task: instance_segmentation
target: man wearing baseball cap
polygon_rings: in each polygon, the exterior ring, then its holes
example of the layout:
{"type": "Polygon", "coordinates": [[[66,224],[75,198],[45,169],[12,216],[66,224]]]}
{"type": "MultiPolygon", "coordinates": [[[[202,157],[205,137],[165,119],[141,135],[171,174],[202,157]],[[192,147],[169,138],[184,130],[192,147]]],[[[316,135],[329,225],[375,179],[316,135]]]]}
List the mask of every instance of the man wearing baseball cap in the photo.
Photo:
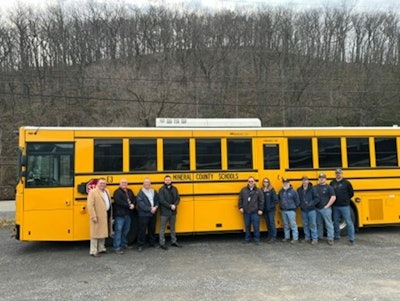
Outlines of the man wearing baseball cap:
{"type": "Polygon", "coordinates": [[[343,170],[339,168],[335,170],[335,179],[330,182],[330,185],[334,188],[336,196],[336,200],[332,207],[333,211],[334,227],[334,239],[336,240],[340,239],[340,228],[339,226],[341,217],[344,218],[348,228],[348,233],[349,245],[353,245],[355,238],[355,231],[353,222],[351,218],[350,209],[350,201],[354,194],[353,188],[351,183],[347,179],[343,178],[343,170]]]}
{"type": "Polygon", "coordinates": [[[280,190],[278,195],[282,218],[284,225],[284,239],[281,241],[285,242],[289,241],[293,244],[298,243],[298,229],[296,221],[296,210],[300,203],[299,197],[297,192],[291,187],[289,179],[283,178],[282,183],[283,181],[283,188],[280,190]],[[290,241],[290,229],[292,232],[292,240],[290,241]]]}
{"type": "Polygon", "coordinates": [[[327,231],[327,237],[329,245],[333,245],[334,233],[332,218],[332,211],[331,207],[336,199],[335,192],[332,186],[328,185],[326,182],[326,175],[323,173],[319,173],[319,182],[317,186],[316,184],[315,190],[318,196],[319,200],[317,207],[317,225],[318,237],[321,238],[323,237],[324,224],[327,231]]]}
{"type": "Polygon", "coordinates": [[[303,226],[304,235],[305,237],[304,242],[311,242],[312,246],[318,243],[318,237],[316,219],[317,213],[316,206],[319,201],[318,196],[314,188],[310,182],[308,176],[303,176],[301,180],[302,180],[302,184],[297,190],[300,200],[301,213],[303,226]]]}

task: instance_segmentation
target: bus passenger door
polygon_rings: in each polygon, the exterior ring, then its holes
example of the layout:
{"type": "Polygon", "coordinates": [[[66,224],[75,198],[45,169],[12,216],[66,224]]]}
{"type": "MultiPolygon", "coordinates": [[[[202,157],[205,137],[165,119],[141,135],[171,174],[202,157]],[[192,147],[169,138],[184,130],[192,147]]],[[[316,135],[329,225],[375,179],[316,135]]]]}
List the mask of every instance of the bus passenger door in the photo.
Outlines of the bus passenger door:
{"type": "Polygon", "coordinates": [[[271,183],[277,192],[281,188],[282,184],[281,181],[284,176],[284,165],[282,161],[284,149],[284,139],[280,138],[261,138],[258,142],[259,144],[257,149],[260,150],[260,157],[258,161],[259,179],[261,185],[262,179],[266,177],[270,179],[271,183]]]}
{"type": "Polygon", "coordinates": [[[74,144],[61,142],[32,142],[27,144],[27,154],[25,187],[23,198],[23,217],[20,232],[21,240],[51,241],[58,240],[72,240],[73,236],[72,230],[72,226],[74,174],[74,144]]]}
{"type": "MultiPolygon", "coordinates": [[[[282,186],[282,179],[285,175],[285,171],[283,158],[285,158],[284,154],[286,150],[285,139],[272,137],[273,138],[260,138],[257,143],[258,143],[257,149],[259,150],[259,159],[257,160],[259,173],[258,175],[259,187],[262,187],[262,182],[264,178],[268,178],[271,184],[277,193],[278,193],[282,186]]],[[[275,219],[278,227],[282,227],[279,210],[277,210],[276,217],[275,219]]],[[[265,224],[266,223],[262,222],[262,228],[265,229],[265,224]]]]}

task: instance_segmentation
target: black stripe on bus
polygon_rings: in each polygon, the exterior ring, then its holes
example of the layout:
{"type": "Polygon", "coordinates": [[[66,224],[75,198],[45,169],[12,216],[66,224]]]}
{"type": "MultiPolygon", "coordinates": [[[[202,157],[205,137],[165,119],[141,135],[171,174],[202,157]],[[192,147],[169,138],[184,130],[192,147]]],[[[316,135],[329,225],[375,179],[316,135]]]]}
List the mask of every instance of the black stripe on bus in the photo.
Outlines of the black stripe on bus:
{"type": "MultiPolygon", "coordinates": [[[[210,193],[190,194],[180,194],[180,197],[202,197],[206,196],[210,197],[215,196],[215,197],[228,196],[239,196],[240,191],[232,193],[210,193]]],[[[368,192],[387,191],[399,191],[399,189],[397,188],[386,188],[382,189],[378,188],[376,189],[372,189],[364,190],[366,189],[358,190],[353,190],[358,193],[364,192],[368,192]]],[[[75,201],[85,201],[88,199],[85,197],[78,197],[80,198],[75,198],[75,201]]]]}
{"type": "Polygon", "coordinates": [[[374,188],[370,189],[354,189],[354,192],[368,192],[385,191],[396,191],[400,192],[400,190],[397,186],[396,188],[380,188],[372,189],[374,188]]]}
{"type": "MultiPolygon", "coordinates": [[[[350,181],[353,180],[377,180],[394,179],[400,179],[400,176],[383,176],[379,177],[375,176],[376,177],[342,177],[350,181]]],[[[287,178],[291,181],[301,181],[301,178],[302,176],[294,178],[293,177],[289,177],[287,178]]],[[[309,177],[309,180],[312,181],[318,181],[319,178],[317,178],[309,177]]],[[[327,177],[327,180],[333,179],[336,177],[327,177]]],[[[326,174],[325,171],[324,173],[326,174]]]]}
{"type": "MultiPolygon", "coordinates": [[[[218,197],[223,196],[239,196],[239,192],[235,193],[212,193],[206,194],[208,193],[196,194],[180,194],[180,197],[195,197],[212,196],[218,197]]],[[[84,197],[78,197],[80,198],[75,198],[75,201],[85,201],[88,199],[84,197]]]]}

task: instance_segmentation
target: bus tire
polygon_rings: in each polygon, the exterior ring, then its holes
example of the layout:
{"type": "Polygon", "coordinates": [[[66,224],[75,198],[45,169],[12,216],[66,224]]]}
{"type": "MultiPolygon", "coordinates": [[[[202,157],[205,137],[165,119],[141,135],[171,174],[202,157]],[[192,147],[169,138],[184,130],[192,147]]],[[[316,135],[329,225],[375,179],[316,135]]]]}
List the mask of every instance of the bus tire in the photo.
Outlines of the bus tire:
{"type": "MultiPolygon", "coordinates": [[[[345,221],[342,216],[339,224],[340,232],[340,236],[348,236],[348,229],[347,225],[345,221]]],[[[355,230],[356,228],[356,219],[354,210],[352,206],[350,206],[350,213],[351,219],[353,223],[354,227],[355,230]]]]}

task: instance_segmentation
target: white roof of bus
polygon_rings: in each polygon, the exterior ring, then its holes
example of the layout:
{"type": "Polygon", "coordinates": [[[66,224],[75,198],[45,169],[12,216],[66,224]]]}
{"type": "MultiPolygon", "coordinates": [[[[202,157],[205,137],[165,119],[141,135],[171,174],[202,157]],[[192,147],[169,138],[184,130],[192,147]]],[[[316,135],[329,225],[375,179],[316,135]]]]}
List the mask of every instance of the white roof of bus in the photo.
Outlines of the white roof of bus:
{"type": "Polygon", "coordinates": [[[342,126],[332,127],[235,127],[182,127],[184,126],[176,127],[110,127],[71,127],[37,126],[22,126],[26,130],[50,130],[61,131],[65,130],[86,131],[112,131],[119,130],[130,131],[137,130],[152,131],[156,130],[160,131],[181,130],[258,130],[265,130],[269,130],[273,131],[275,130],[284,131],[286,130],[291,131],[295,130],[299,131],[314,130],[399,130],[400,128],[396,126],[382,126],[360,127],[346,127],[342,126]]]}

